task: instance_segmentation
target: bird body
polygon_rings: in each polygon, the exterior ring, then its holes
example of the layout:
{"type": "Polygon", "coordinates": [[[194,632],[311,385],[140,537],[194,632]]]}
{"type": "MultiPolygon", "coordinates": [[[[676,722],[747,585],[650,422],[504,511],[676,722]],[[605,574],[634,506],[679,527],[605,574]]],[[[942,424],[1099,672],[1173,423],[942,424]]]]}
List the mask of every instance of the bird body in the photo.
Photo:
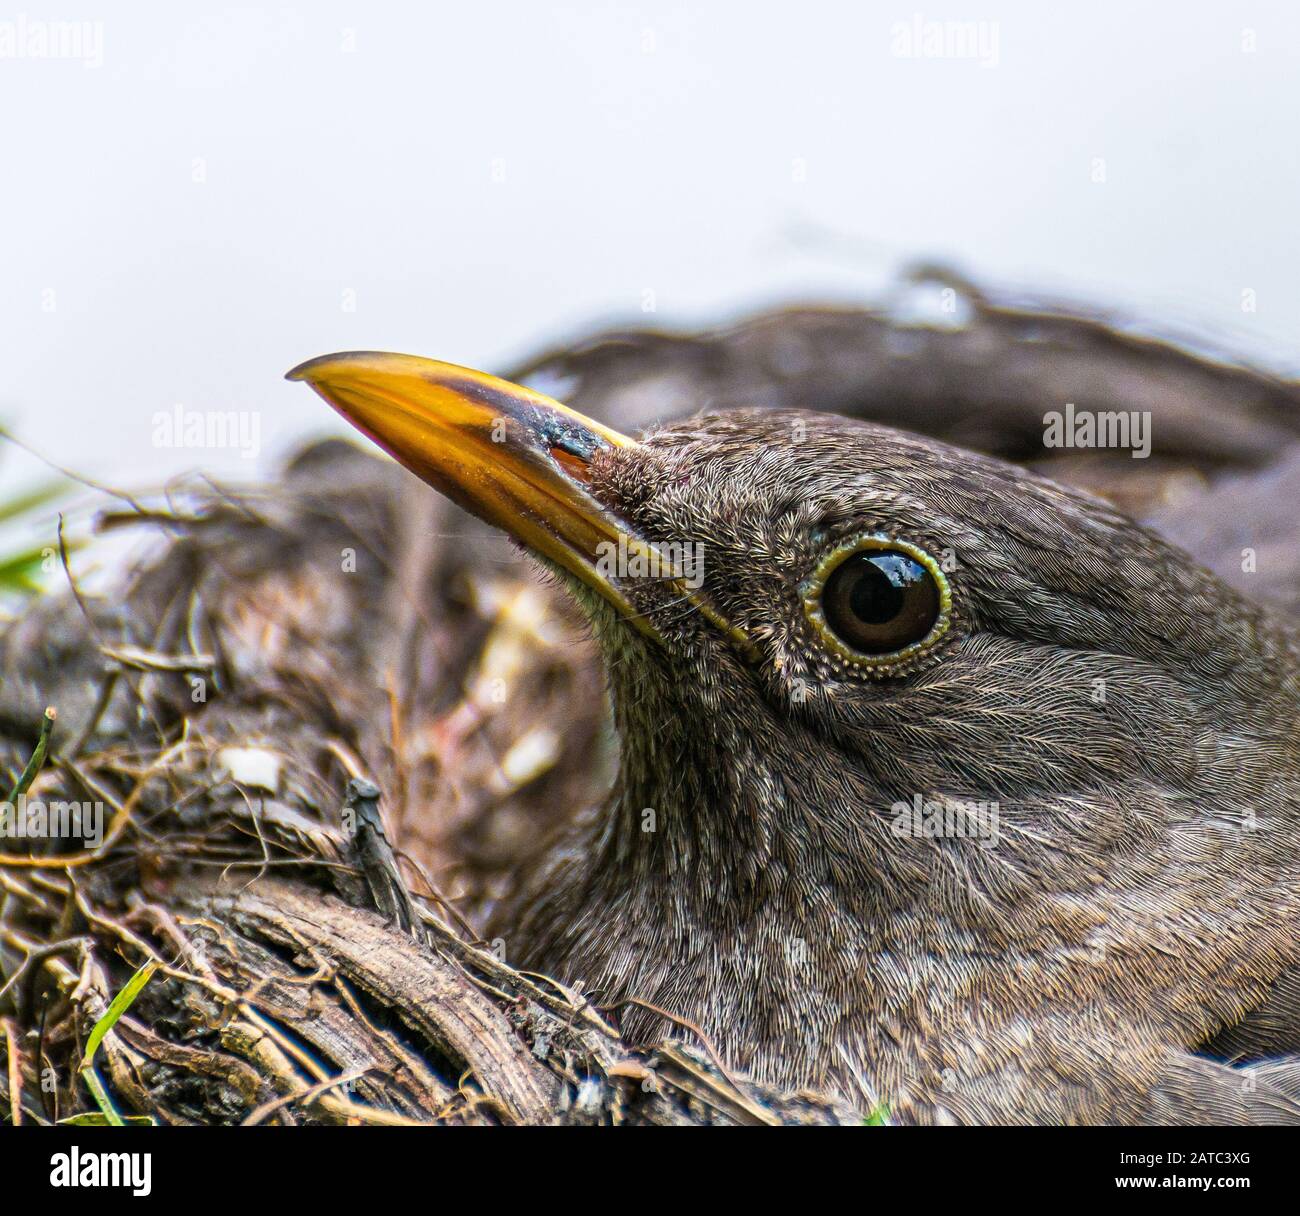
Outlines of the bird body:
{"type": "Polygon", "coordinates": [[[496,928],[514,961],[575,983],[620,1013],[631,1038],[700,1031],[733,1066],[780,1085],[827,1089],[910,1122],[1207,1122],[1300,1117],[1300,1065],[1284,1059],[1243,1070],[1211,1055],[1271,1058],[1294,1049],[1300,1017],[1300,643],[1293,625],[1243,597],[1107,504],[1011,465],[860,420],[788,410],[706,414],[629,441],[483,376],[403,356],[329,356],[294,372],[434,485],[525,541],[573,592],[589,618],[608,670],[621,765],[608,802],[577,818],[498,912],[496,928]],[[593,567],[593,551],[629,535],[640,545],[691,547],[702,579],[620,577],[593,567]],[[920,586],[931,595],[895,647],[888,633],[920,586]],[[505,416],[517,429],[502,449],[481,440],[487,418],[505,416]],[[478,413],[456,415],[454,438],[439,440],[449,393],[478,413]]]}
{"type": "MultiPolygon", "coordinates": [[[[602,602],[589,604],[607,663],[623,761],[612,801],[584,823],[500,924],[529,966],[585,984],[609,1002],[635,997],[694,1021],[732,1062],[773,1083],[826,1087],[920,1120],[1144,1119],[1153,1089],[1200,1067],[1185,1052],[1263,1001],[1273,978],[1300,961],[1296,634],[1103,504],[1001,463],[851,420],[777,413],[707,419],[669,428],[648,440],[653,466],[609,458],[592,479],[653,535],[706,537],[705,588],[768,649],[759,674],[696,618],[683,620],[668,654],[612,617],[602,602]],[[894,531],[952,553],[961,633],[929,667],[894,680],[864,679],[827,665],[798,624],[796,587],[819,543],[814,534],[866,526],[894,531]],[[918,800],[997,806],[996,835],[927,835],[897,810],[918,800]],[[816,438],[789,445],[794,421],[816,438]]],[[[642,1005],[626,1013],[636,1038],[670,1029],[642,1005]]]]}

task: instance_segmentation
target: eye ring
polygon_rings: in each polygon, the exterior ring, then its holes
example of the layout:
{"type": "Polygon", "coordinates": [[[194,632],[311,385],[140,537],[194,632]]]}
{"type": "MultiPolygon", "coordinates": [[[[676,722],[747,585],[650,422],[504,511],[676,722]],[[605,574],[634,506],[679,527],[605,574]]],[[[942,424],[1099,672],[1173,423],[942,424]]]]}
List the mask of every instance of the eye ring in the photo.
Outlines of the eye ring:
{"type": "MultiPolygon", "coordinates": [[[[835,656],[851,665],[881,675],[900,674],[913,668],[916,661],[934,649],[952,625],[952,591],[948,579],[933,557],[917,545],[880,533],[853,536],[825,553],[799,588],[806,616],[820,639],[835,656]],[[844,600],[831,579],[857,554],[873,554],[897,556],[899,569],[906,565],[914,575],[918,567],[928,581],[922,603],[911,610],[911,633],[902,634],[898,648],[873,651],[857,648],[842,634],[850,631],[841,620],[839,632],[827,618],[826,594],[829,584],[834,603],[844,600]]],[[[832,613],[843,610],[834,606],[832,613]]]]}

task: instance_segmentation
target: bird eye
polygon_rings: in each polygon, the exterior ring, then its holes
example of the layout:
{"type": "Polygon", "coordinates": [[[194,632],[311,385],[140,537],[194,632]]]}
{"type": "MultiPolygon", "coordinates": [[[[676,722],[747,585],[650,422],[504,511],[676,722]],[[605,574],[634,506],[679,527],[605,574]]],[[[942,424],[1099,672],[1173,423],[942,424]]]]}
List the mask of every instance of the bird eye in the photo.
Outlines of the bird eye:
{"type": "Polygon", "coordinates": [[[949,584],[935,561],[922,550],[906,542],[878,536],[862,536],[841,545],[825,557],[803,587],[805,610],[815,628],[837,654],[860,666],[896,668],[898,664],[929,649],[946,632],[951,602],[949,584]]]}

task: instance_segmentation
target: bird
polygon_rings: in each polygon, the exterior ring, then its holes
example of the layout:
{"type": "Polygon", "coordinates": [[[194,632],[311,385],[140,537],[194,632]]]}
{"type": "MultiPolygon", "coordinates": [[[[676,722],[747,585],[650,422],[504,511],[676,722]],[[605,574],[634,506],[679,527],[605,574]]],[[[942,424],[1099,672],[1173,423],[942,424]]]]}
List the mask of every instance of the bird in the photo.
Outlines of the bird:
{"type": "Polygon", "coordinates": [[[1107,502],[1003,460],[863,419],[793,408],[709,410],[628,436],[528,387],[412,355],[352,351],[316,358],[290,371],[419,478],[524,546],[579,604],[603,659],[620,751],[609,797],[572,817],[497,909],[494,928],[518,964],[575,985],[620,1015],[633,1040],[695,1033],[733,1068],[772,1085],[829,1092],[906,1124],[1300,1122],[1300,634],[1289,617],[1249,598],[1107,502]]]}

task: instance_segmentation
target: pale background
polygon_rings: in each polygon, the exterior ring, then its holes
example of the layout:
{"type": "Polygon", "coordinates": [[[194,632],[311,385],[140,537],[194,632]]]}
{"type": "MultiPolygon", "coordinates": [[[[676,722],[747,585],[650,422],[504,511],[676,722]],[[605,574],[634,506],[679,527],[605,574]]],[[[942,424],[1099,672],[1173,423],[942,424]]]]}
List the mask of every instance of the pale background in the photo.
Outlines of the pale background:
{"type": "MultiPolygon", "coordinates": [[[[38,4],[0,11],[0,34],[49,20],[99,22],[102,61],[0,57],[0,420],[59,462],[120,486],[151,484],[193,467],[228,476],[267,475],[304,436],[342,426],[309,391],[280,379],[300,359],[336,349],[383,347],[493,368],[598,322],[689,324],[719,321],[774,300],[870,300],[907,260],[945,258],[984,281],[1105,303],[1157,324],[1190,324],[1283,368],[1300,364],[1300,295],[1296,280],[1300,202],[1300,5],[1280,3],[1056,4],[963,3],[943,8],[889,3],[308,3],[223,10],[211,3],[38,4]],[[175,408],[256,411],[260,453],[156,447],[152,418],[175,408]],[[916,19],[982,21],[996,55],[908,59],[895,53],[916,19]]],[[[5,488],[36,475],[32,458],[0,448],[5,488]]]]}

